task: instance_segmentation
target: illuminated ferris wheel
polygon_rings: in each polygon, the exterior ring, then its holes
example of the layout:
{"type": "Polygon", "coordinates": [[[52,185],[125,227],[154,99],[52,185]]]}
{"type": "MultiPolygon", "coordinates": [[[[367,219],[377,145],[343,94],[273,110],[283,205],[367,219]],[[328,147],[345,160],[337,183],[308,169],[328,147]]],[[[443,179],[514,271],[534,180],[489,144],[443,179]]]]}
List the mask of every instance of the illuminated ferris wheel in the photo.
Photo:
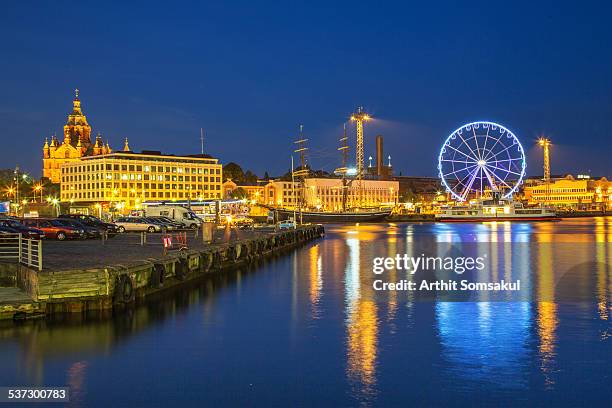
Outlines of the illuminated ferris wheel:
{"type": "Polygon", "coordinates": [[[465,201],[471,192],[481,196],[489,192],[500,192],[504,198],[511,197],[521,183],[525,174],[526,164],[524,150],[516,136],[508,129],[498,124],[490,122],[473,122],[460,127],[448,136],[439,153],[438,167],[439,175],[445,188],[449,191],[455,200],[465,201]]]}

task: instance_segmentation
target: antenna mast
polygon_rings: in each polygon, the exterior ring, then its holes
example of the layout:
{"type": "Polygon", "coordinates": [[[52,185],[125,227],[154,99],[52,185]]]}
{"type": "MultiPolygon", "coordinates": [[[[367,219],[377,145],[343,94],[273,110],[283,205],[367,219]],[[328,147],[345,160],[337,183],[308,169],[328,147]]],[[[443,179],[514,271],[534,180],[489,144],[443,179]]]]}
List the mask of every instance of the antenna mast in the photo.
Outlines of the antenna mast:
{"type": "Polygon", "coordinates": [[[200,131],[201,150],[201,154],[204,155],[204,135],[203,128],[201,128],[200,131]]]}

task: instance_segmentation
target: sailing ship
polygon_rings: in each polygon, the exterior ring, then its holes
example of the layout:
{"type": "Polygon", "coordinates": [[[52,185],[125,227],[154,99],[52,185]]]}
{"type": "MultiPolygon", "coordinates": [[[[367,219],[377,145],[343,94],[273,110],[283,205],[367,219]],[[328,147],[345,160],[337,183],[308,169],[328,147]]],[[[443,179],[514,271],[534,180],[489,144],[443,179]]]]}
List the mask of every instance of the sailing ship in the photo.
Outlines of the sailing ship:
{"type": "Polygon", "coordinates": [[[342,193],[342,200],[341,211],[327,211],[319,209],[309,208],[306,204],[305,180],[310,173],[306,161],[305,155],[307,150],[306,144],[307,140],[303,135],[303,126],[300,125],[299,139],[294,142],[297,146],[294,152],[300,155],[300,167],[296,171],[293,166],[293,155],[291,172],[293,185],[299,185],[300,194],[294,195],[298,197],[297,207],[293,209],[277,208],[269,208],[273,211],[277,221],[292,219],[297,222],[314,223],[356,223],[384,221],[392,212],[392,208],[370,208],[360,205],[362,192],[360,188],[353,189],[353,200],[351,200],[351,206],[347,205],[348,192],[354,182],[359,183],[363,176],[363,121],[371,118],[360,108],[351,118],[357,122],[357,169],[351,178],[347,167],[349,146],[345,122],[343,136],[340,140],[341,145],[338,149],[342,155],[342,165],[333,172],[341,177],[342,193]]]}

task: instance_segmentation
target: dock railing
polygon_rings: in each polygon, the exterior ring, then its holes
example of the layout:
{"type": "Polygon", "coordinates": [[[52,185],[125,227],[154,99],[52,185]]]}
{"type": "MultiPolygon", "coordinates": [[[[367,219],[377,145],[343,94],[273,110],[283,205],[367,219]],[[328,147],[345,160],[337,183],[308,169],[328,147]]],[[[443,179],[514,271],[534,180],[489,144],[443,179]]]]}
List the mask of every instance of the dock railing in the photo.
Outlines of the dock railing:
{"type": "Polygon", "coordinates": [[[42,241],[38,239],[25,238],[20,234],[0,234],[0,260],[5,261],[14,261],[30,267],[32,267],[39,271],[42,271],[42,241]]]}

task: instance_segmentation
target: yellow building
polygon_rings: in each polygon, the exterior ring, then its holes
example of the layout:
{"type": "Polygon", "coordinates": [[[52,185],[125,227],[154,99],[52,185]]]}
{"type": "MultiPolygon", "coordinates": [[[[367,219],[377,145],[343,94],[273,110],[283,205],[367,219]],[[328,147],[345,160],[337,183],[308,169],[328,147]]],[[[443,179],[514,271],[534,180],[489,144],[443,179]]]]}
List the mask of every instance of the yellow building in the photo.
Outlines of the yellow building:
{"type": "Polygon", "coordinates": [[[583,178],[575,179],[573,176],[569,175],[561,179],[554,180],[549,183],[540,182],[532,185],[528,185],[524,187],[524,199],[531,205],[535,205],[544,204],[552,206],[579,209],[594,209],[602,207],[609,207],[612,200],[612,184],[604,177],[598,180],[583,178]]]}
{"type": "Polygon", "coordinates": [[[75,206],[88,206],[95,205],[109,211],[116,209],[123,212],[139,208],[142,202],[150,200],[197,200],[222,198],[222,167],[218,160],[206,155],[183,156],[165,155],[158,152],[147,151],[136,153],[130,151],[126,141],[125,151],[93,156],[85,156],[73,161],[64,163],[61,168],[61,201],[70,203],[75,206]]]}
{"type": "Polygon", "coordinates": [[[246,194],[246,199],[254,203],[258,203],[262,204],[266,202],[265,199],[265,185],[266,181],[259,181],[254,185],[237,185],[232,179],[227,179],[223,184],[222,188],[223,192],[223,198],[232,198],[234,191],[239,188],[243,190],[246,194]]]}
{"type": "MultiPolygon", "coordinates": [[[[348,185],[346,195],[346,208],[393,206],[397,203],[398,198],[399,182],[395,181],[371,180],[354,180],[348,185]]],[[[307,207],[331,211],[337,211],[342,210],[343,193],[342,180],[334,178],[307,178],[305,181],[305,199],[307,207]]]]}
{"type": "MultiPolygon", "coordinates": [[[[300,182],[295,182],[283,180],[272,180],[265,185],[247,186],[238,186],[230,180],[224,182],[224,190],[228,195],[235,189],[239,187],[246,191],[250,201],[264,205],[290,209],[298,207],[301,197],[304,196],[303,203],[304,208],[319,209],[326,211],[337,211],[342,210],[342,180],[335,178],[306,178],[303,187],[300,182]]],[[[346,207],[371,207],[392,206],[396,204],[398,199],[399,181],[366,180],[354,181],[348,185],[346,200],[346,207]]]]}
{"type": "Polygon", "coordinates": [[[66,124],[63,130],[63,141],[60,143],[59,139],[52,135],[50,144],[46,138],[43,148],[43,176],[49,179],[54,183],[60,183],[61,167],[64,163],[76,162],[82,157],[99,155],[113,153],[107,141],[104,144],[99,133],[94,143],[91,140],[91,127],[82,111],[78,90],[75,90],[75,97],[73,101],[73,111],[68,116],[66,124]]]}

